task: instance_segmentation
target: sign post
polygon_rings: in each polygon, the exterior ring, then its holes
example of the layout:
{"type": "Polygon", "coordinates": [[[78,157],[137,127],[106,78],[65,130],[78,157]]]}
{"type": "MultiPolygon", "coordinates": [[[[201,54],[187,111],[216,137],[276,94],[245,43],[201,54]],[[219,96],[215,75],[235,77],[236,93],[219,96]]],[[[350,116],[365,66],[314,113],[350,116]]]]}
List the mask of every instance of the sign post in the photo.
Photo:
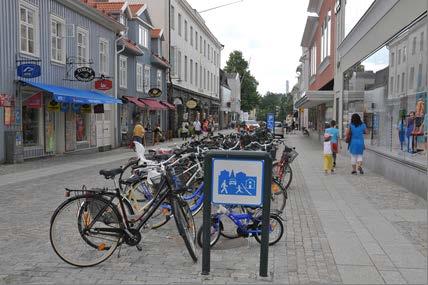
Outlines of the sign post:
{"type": "Polygon", "coordinates": [[[228,204],[248,206],[258,206],[262,207],[262,223],[261,242],[259,276],[268,277],[268,261],[269,229],[271,188],[272,170],[272,160],[270,156],[267,152],[251,151],[209,151],[205,158],[204,167],[204,198],[203,221],[203,240],[202,263],[202,275],[209,275],[210,271],[210,238],[211,216],[211,203],[218,204],[228,204]]]}
{"type": "Polygon", "coordinates": [[[267,121],[266,119],[267,127],[270,131],[271,130],[272,134],[274,132],[274,128],[275,126],[274,121],[275,123],[275,118],[273,113],[268,113],[267,116],[267,121]]]}

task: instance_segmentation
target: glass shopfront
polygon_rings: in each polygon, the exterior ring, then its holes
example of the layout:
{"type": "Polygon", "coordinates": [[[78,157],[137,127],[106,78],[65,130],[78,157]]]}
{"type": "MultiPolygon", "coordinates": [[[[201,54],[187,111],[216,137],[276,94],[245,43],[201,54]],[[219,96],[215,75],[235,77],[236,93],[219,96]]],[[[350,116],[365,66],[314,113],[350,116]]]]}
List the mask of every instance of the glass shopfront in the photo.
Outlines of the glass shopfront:
{"type": "Polygon", "coordinates": [[[76,141],[79,142],[85,142],[89,141],[90,123],[90,118],[89,114],[81,113],[76,113],[76,141]]]}
{"type": "Polygon", "coordinates": [[[348,127],[351,115],[356,112],[362,117],[368,129],[365,139],[366,146],[373,150],[385,153],[426,166],[427,162],[427,130],[428,124],[427,105],[427,70],[428,66],[427,51],[427,17],[415,22],[403,31],[398,34],[369,57],[358,63],[344,73],[343,116],[343,132],[348,127]]]}

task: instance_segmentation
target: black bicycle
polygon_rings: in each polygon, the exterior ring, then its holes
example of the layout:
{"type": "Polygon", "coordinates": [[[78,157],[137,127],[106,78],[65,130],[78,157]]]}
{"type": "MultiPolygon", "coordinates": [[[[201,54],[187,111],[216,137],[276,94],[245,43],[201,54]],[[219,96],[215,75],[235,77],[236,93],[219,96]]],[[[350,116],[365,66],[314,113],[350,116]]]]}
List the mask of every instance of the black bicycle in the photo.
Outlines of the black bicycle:
{"type": "MultiPolygon", "coordinates": [[[[82,189],[76,190],[66,189],[66,196],[75,195],[62,203],[55,211],[51,219],[50,228],[50,240],[55,253],[64,261],[72,265],[80,267],[94,266],[108,259],[120,245],[136,246],[139,251],[143,250],[139,244],[142,238],[140,231],[164,201],[170,203],[178,231],[182,237],[192,259],[197,262],[197,252],[195,244],[196,236],[196,229],[192,214],[187,203],[180,196],[187,190],[178,188],[173,168],[162,166],[162,178],[155,191],[152,200],[145,205],[144,210],[141,214],[131,215],[124,204],[119,187],[113,190],[105,189],[82,189]]],[[[104,175],[106,179],[112,179],[121,172],[116,169],[109,171],[100,171],[100,174],[104,175]]]]}

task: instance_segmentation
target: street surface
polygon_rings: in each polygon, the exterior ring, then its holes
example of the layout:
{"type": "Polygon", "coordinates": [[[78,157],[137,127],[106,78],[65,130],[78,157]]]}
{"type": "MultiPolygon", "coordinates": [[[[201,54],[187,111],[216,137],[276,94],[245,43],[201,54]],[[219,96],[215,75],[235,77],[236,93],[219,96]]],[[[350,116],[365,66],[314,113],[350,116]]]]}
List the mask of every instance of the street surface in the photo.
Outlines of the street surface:
{"type": "MultiPolygon", "coordinates": [[[[97,172],[103,168],[113,168],[125,163],[133,154],[130,150],[120,149],[103,153],[69,155],[57,158],[32,161],[19,165],[0,166],[0,266],[0,284],[12,284],[35,283],[41,284],[76,283],[116,284],[167,283],[191,283],[222,284],[226,283],[325,284],[339,283],[354,284],[427,284],[427,201],[367,170],[365,176],[351,176],[348,157],[339,156],[337,172],[334,176],[325,176],[322,170],[322,153],[320,145],[301,135],[292,135],[286,138],[288,146],[296,146],[299,155],[292,165],[294,176],[286,208],[286,233],[280,242],[269,249],[269,278],[258,278],[259,244],[253,239],[220,240],[211,252],[211,276],[201,276],[201,257],[197,264],[193,263],[173,222],[157,230],[143,232],[142,252],[124,246],[118,258],[118,252],[102,264],[91,268],[80,269],[65,264],[54,254],[49,241],[49,221],[54,210],[65,199],[63,187],[100,186],[112,186],[110,181],[105,181],[97,172]]],[[[196,220],[199,228],[201,221],[200,215],[196,220]]]]}

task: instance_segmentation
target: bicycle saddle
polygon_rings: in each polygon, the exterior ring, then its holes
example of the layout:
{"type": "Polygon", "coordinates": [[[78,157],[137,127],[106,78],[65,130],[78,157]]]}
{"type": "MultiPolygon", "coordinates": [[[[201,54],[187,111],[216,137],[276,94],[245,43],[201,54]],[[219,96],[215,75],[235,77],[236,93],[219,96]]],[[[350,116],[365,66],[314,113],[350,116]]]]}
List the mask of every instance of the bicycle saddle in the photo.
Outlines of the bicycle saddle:
{"type": "Polygon", "coordinates": [[[107,179],[114,179],[116,175],[123,173],[123,169],[121,168],[115,168],[117,169],[105,170],[104,169],[99,171],[99,174],[104,176],[106,180],[107,179]]]}

